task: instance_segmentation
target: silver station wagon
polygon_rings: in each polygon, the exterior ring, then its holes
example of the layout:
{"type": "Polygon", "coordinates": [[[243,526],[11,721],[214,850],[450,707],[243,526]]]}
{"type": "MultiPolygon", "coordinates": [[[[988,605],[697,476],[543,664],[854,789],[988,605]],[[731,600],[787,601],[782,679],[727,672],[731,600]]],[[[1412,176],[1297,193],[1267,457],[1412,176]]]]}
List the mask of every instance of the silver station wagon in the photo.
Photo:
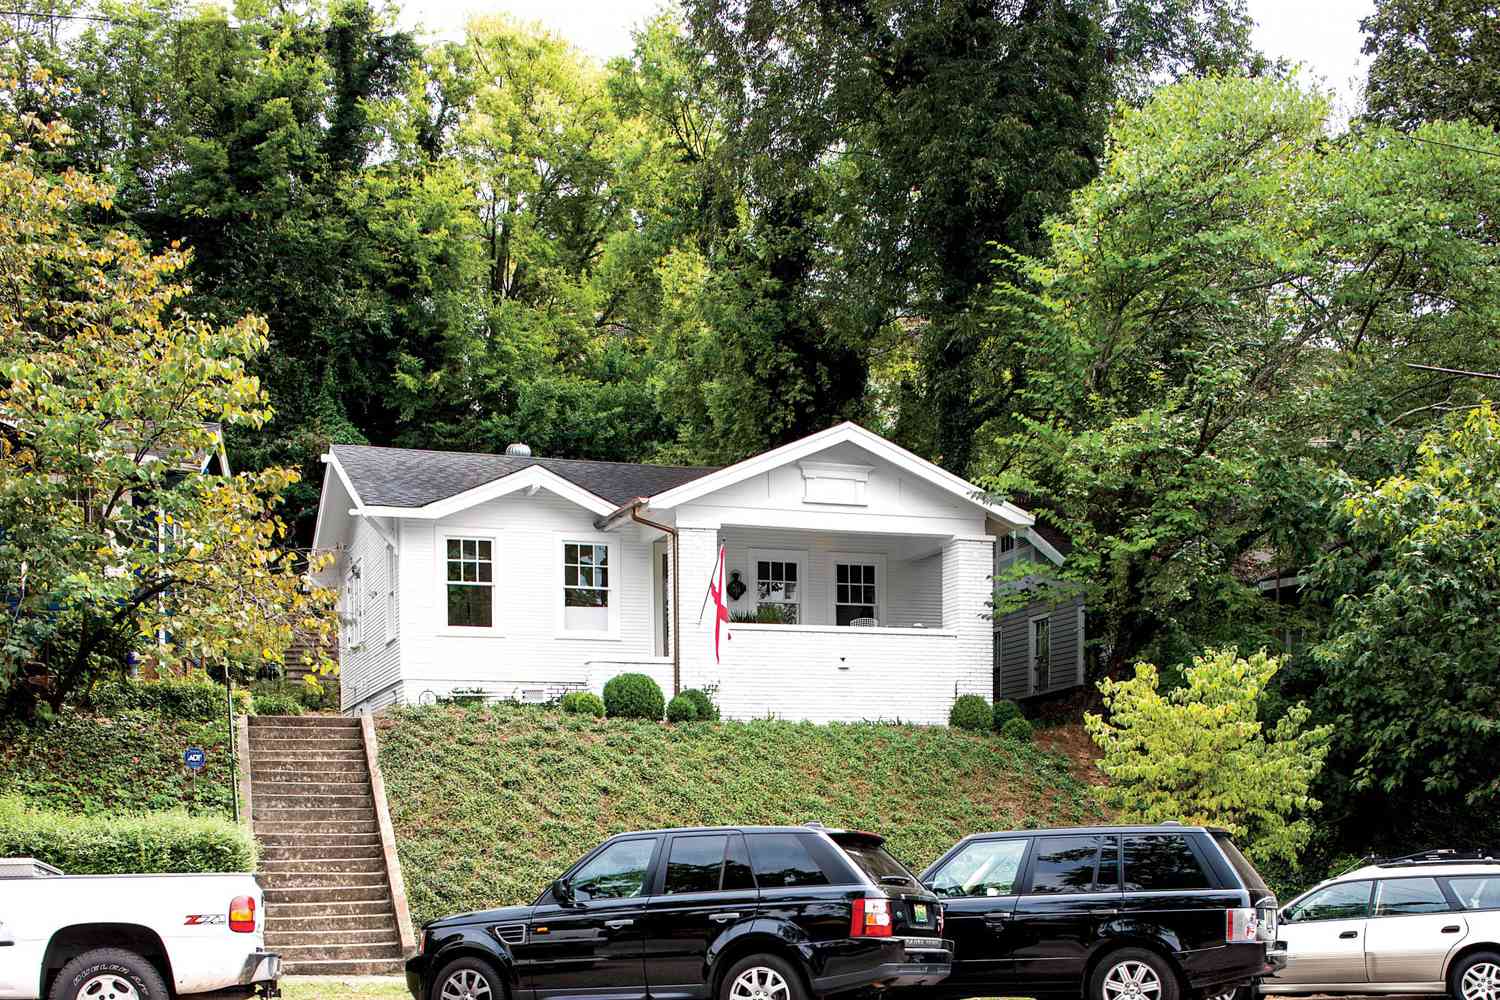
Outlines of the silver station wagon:
{"type": "Polygon", "coordinates": [[[1449,994],[1457,1000],[1500,1000],[1500,859],[1440,850],[1367,865],[1324,882],[1292,900],[1281,911],[1273,962],[1284,961],[1284,966],[1259,984],[1260,993],[1279,995],[1336,994],[1449,994]]]}

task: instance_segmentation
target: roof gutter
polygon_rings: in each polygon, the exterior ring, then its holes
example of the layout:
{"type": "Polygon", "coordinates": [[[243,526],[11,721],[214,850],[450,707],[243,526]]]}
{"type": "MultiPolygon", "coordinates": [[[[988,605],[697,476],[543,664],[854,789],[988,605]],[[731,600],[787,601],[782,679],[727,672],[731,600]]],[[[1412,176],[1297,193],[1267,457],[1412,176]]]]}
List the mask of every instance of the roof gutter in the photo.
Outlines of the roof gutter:
{"type": "Polygon", "coordinates": [[[649,502],[649,497],[638,497],[608,515],[595,519],[595,526],[600,530],[609,530],[624,521],[628,515],[629,520],[644,526],[664,532],[670,539],[670,568],[672,592],[671,620],[669,624],[671,631],[671,652],[673,675],[673,697],[681,692],[680,636],[680,586],[678,533],[674,528],[642,517],[639,510],[649,502]]]}

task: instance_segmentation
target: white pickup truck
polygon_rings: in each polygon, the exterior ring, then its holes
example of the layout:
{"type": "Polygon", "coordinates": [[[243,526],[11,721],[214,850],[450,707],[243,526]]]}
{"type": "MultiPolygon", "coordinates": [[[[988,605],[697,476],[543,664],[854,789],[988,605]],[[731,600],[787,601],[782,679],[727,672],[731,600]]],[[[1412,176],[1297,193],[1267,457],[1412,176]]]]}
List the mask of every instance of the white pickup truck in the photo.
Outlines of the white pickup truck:
{"type": "Polygon", "coordinates": [[[0,998],[63,1000],[168,1000],[177,995],[217,993],[223,995],[276,994],[281,963],[279,956],[264,950],[262,892],[253,874],[68,876],[31,859],[0,859],[0,998]]]}

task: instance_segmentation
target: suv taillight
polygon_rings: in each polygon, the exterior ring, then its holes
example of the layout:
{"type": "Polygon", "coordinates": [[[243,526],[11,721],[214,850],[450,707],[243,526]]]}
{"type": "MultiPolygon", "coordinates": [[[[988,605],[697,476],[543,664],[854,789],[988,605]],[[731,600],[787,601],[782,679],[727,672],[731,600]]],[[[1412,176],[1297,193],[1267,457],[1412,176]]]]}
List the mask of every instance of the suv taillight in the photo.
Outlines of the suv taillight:
{"type": "Polygon", "coordinates": [[[256,930],[255,921],[255,904],[252,896],[238,896],[231,901],[229,909],[229,925],[231,932],[252,933],[256,930]]]}
{"type": "Polygon", "coordinates": [[[881,898],[856,898],[853,902],[853,910],[850,934],[854,937],[888,937],[892,935],[892,922],[889,900],[881,898]]]}
{"type": "Polygon", "coordinates": [[[1258,933],[1259,918],[1257,910],[1250,908],[1234,908],[1226,910],[1225,943],[1255,943],[1259,940],[1258,933]]]}
{"type": "Polygon", "coordinates": [[[942,904],[937,904],[936,927],[936,935],[941,938],[945,927],[945,910],[942,904]]]}

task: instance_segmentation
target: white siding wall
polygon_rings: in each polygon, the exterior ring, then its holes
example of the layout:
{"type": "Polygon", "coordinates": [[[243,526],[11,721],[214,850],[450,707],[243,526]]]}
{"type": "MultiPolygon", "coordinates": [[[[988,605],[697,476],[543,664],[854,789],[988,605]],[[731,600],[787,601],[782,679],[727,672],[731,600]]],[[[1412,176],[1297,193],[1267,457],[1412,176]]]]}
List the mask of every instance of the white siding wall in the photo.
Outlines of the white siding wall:
{"type": "MultiPolygon", "coordinates": [[[[400,680],[401,640],[399,622],[389,619],[386,596],[389,580],[386,542],[366,517],[352,518],[350,544],[336,564],[338,579],[342,581],[351,565],[358,564],[360,571],[359,586],[364,601],[358,645],[349,646],[350,630],[345,624],[340,626],[340,679],[341,707],[347,710],[367,700],[376,699],[375,707],[383,707],[391,698],[390,689],[400,680]]],[[[391,521],[381,521],[381,527],[394,539],[397,526],[391,521]]]]}

